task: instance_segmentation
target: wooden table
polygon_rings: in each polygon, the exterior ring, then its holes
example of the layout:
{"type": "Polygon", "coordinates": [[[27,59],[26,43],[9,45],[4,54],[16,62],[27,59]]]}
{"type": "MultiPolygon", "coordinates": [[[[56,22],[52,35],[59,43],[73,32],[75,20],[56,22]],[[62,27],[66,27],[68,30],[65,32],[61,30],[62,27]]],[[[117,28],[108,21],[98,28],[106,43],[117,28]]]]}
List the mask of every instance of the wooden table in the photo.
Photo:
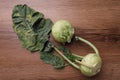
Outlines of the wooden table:
{"type": "MultiPolygon", "coordinates": [[[[0,0],[0,80],[120,80],[120,0],[0,0]],[[42,62],[39,57],[39,53],[35,52],[37,53],[32,54],[28,51],[26,49],[22,48],[16,34],[14,32],[12,26],[12,21],[11,16],[13,8],[13,7],[18,4],[26,4],[33,8],[34,9],[43,13],[44,13],[45,17],[47,18],[51,18],[54,22],[60,19],[65,19],[69,21],[74,26],[76,30],[75,35],[78,35],[92,42],[99,49],[101,57],[102,57],[103,65],[100,73],[92,78],[88,78],[82,75],[80,71],[77,70],[70,66],[60,70],[55,69],[51,66],[42,62]]],[[[80,55],[84,55],[90,52],[92,52],[92,49],[86,45],[82,43],[73,42],[71,45],[67,45],[73,52],[80,55]]]]}

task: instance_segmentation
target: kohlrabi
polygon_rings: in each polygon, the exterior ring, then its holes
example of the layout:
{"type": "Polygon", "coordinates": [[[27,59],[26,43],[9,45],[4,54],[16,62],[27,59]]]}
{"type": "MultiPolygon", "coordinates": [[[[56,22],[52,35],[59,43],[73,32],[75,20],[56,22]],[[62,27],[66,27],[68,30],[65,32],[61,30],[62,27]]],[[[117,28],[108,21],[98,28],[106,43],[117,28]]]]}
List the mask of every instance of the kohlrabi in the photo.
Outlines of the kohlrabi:
{"type": "Polygon", "coordinates": [[[90,53],[85,56],[81,56],[74,54],[70,53],[68,48],[64,48],[61,50],[54,45],[50,40],[50,33],[52,28],[52,34],[55,40],[62,43],[70,43],[72,38],[73,38],[74,33],[74,29],[71,24],[67,21],[65,20],[61,20],[57,21],[53,26],[53,24],[52,20],[44,18],[44,15],[41,13],[37,11],[36,11],[25,4],[24,5],[20,4],[21,5],[16,5],[13,10],[12,18],[13,22],[13,28],[16,33],[17,34],[19,39],[22,44],[23,47],[31,51],[39,51],[40,53],[40,58],[46,63],[50,64],[56,68],[63,68],[65,65],[64,59],[70,64],[77,69],[81,71],[81,73],[85,75],[86,76],[90,77],[96,75],[100,70],[102,63],[101,59],[99,55],[99,53],[97,49],[93,44],[86,40],[80,37],[76,36],[75,35],[75,39],[83,42],[87,44],[94,49],[94,53],[90,53]],[[53,50],[54,50],[60,54],[63,58],[55,54],[53,50]],[[66,53],[68,54],[65,54],[66,53]]]}
{"type": "Polygon", "coordinates": [[[60,20],[56,22],[52,27],[52,34],[55,40],[59,42],[63,43],[67,42],[70,43],[72,38],[74,34],[74,28],[72,26],[68,21],[64,20],[60,20]]]}
{"type": "Polygon", "coordinates": [[[82,73],[86,76],[90,77],[96,75],[99,71],[100,73],[100,69],[102,64],[101,58],[100,58],[98,50],[93,44],[86,40],[80,37],[76,36],[76,38],[75,36],[76,40],[79,40],[87,44],[91,47],[92,47],[95,53],[90,53],[83,57],[82,61],[75,61],[80,64],[80,69],[82,73]]]}
{"type": "MultiPolygon", "coordinates": [[[[71,54],[78,57],[81,57],[81,60],[79,60],[75,59],[74,62],[69,59],[56,47],[53,48],[69,63],[74,67],[79,70],[80,70],[83,75],[90,77],[95,75],[99,72],[100,72],[101,67],[102,63],[101,59],[99,55],[98,49],[90,42],[80,37],[76,36],[75,35],[75,39],[83,42],[87,44],[91,47],[92,47],[95,52],[96,53],[90,53],[85,56],[80,56],[75,54],[71,54]]],[[[58,41],[61,42],[70,42],[71,38],[72,39],[74,32],[74,30],[71,25],[69,25],[69,24],[66,20],[65,23],[63,19],[62,21],[59,21],[56,23],[55,24],[53,27],[52,32],[53,37],[58,41]],[[70,35],[69,33],[69,35],[65,33],[63,32],[66,31],[73,34],[70,35]],[[70,26],[70,29],[68,29],[68,25],[70,26]],[[67,36],[68,35],[70,40],[69,41],[67,36]],[[64,37],[66,38],[63,38],[64,37]]]]}

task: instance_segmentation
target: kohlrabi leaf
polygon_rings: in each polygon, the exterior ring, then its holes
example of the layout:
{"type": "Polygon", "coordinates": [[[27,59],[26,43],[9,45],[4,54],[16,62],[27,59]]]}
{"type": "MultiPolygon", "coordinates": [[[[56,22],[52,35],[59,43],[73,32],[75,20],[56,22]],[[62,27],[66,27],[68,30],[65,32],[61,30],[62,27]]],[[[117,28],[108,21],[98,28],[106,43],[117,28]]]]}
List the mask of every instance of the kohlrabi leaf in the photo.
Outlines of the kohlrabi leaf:
{"type": "Polygon", "coordinates": [[[40,52],[40,57],[43,61],[44,62],[48,64],[50,64],[55,68],[63,68],[65,65],[64,60],[58,56],[57,56],[54,54],[53,53],[54,44],[49,41],[45,43],[47,44],[43,45],[46,47],[40,52]]]}
{"type": "Polygon", "coordinates": [[[45,46],[43,50],[40,52],[52,52],[53,48],[54,48],[54,44],[49,41],[45,43],[47,44],[43,45],[45,46]]]}
{"type": "Polygon", "coordinates": [[[60,46],[57,48],[61,51],[65,53],[63,54],[71,54],[70,50],[66,47],[62,46],[60,46]]]}
{"type": "Polygon", "coordinates": [[[31,27],[32,29],[33,24],[38,20],[43,18],[44,15],[43,14],[36,11],[29,7],[25,4],[23,5],[16,5],[13,10],[12,16],[13,24],[14,22],[14,26],[15,28],[16,24],[18,25],[24,23],[22,24],[27,24],[26,28],[27,26],[27,28],[31,27]]]}
{"type": "Polygon", "coordinates": [[[54,68],[63,68],[65,65],[64,60],[61,58],[52,53],[46,52],[40,52],[40,57],[45,63],[53,65],[54,68]]]}
{"type": "Polygon", "coordinates": [[[51,30],[52,24],[53,24],[51,20],[49,19],[44,19],[39,23],[39,26],[36,26],[34,30],[38,35],[37,36],[36,40],[37,40],[36,44],[36,48],[37,48],[41,51],[45,48],[43,47],[47,47],[45,45],[49,40],[49,36],[50,38],[49,34],[51,30]],[[45,21],[43,22],[42,23],[43,20],[45,21]]]}
{"type": "Polygon", "coordinates": [[[72,56],[72,54],[68,48],[63,46],[58,47],[59,50],[64,53],[65,56],[72,61],[74,61],[74,56],[72,56]]]}
{"type": "Polygon", "coordinates": [[[49,41],[49,34],[51,30],[51,28],[53,24],[51,20],[49,19],[44,19],[44,15],[41,13],[34,10],[26,5],[16,5],[13,10],[12,16],[13,24],[14,31],[16,32],[21,43],[23,47],[31,51],[35,51],[39,50],[41,51],[43,50],[45,46],[43,45],[47,44],[45,43],[49,41]]]}
{"type": "Polygon", "coordinates": [[[72,54],[70,50],[66,47],[62,46],[61,45],[58,49],[63,52],[66,57],[73,62],[76,60],[80,60],[79,61],[83,59],[79,56],[72,54]]]}

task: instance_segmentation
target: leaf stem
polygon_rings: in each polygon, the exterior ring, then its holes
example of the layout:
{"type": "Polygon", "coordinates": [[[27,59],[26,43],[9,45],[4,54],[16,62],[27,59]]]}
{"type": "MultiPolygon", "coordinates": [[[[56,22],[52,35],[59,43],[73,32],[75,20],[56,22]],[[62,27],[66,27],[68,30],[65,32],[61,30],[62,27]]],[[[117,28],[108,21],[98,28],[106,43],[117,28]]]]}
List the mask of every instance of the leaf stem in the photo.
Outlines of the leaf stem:
{"type": "Polygon", "coordinates": [[[76,40],[79,40],[85,43],[91,47],[92,47],[96,54],[99,55],[99,52],[97,48],[90,42],[78,36],[75,36],[76,40]]]}
{"type": "Polygon", "coordinates": [[[76,54],[72,53],[72,55],[80,58],[83,59],[83,56],[80,56],[76,54]]]}
{"type": "Polygon", "coordinates": [[[74,61],[79,64],[87,67],[91,69],[93,67],[87,66],[89,65],[84,64],[81,62],[77,60],[74,61]]]}
{"type": "Polygon", "coordinates": [[[60,50],[55,47],[54,46],[55,51],[59,53],[59,55],[60,55],[69,63],[74,67],[77,69],[80,69],[78,65],[77,65],[71,61],[64,55],[63,54],[60,50]]]}

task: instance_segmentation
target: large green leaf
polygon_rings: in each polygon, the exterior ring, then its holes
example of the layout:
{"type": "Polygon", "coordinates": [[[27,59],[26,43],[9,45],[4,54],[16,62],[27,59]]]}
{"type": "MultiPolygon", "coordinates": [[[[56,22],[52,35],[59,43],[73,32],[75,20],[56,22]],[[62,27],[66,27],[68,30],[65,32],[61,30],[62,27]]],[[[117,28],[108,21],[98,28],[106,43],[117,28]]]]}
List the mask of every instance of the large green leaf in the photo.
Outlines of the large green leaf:
{"type": "Polygon", "coordinates": [[[16,32],[21,43],[23,47],[31,51],[34,51],[39,50],[41,55],[40,55],[42,60],[46,63],[51,64],[56,68],[61,68],[65,66],[64,60],[58,56],[57,56],[54,54],[52,52],[54,46],[49,40],[50,35],[49,37],[49,35],[53,24],[51,20],[49,19],[45,19],[43,14],[36,11],[26,5],[16,5],[13,10],[12,18],[13,22],[13,28],[15,32],[16,32]]]}
{"type": "Polygon", "coordinates": [[[44,19],[38,24],[36,24],[40,26],[36,26],[34,29],[35,32],[38,33],[36,40],[37,40],[36,46],[36,50],[38,48],[41,52],[44,48],[47,41],[48,43],[49,39],[49,34],[51,30],[53,24],[51,20],[49,19],[44,19]]]}
{"type": "Polygon", "coordinates": [[[34,51],[38,50],[42,51],[42,48],[43,50],[45,44],[49,39],[49,34],[51,30],[51,28],[53,24],[51,20],[49,19],[44,19],[44,15],[41,13],[36,11],[24,4],[25,5],[16,5],[13,10],[12,16],[13,24],[14,31],[17,33],[18,37],[19,38],[21,43],[23,47],[29,49],[27,50],[34,51]]]}
{"type": "Polygon", "coordinates": [[[53,52],[54,44],[48,41],[45,45],[45,48],[41,51],[40,52],[40,57],[43,61],[44,62],[48,64],[50,64],[55,68],[63,68],[65,65],[64,60],[58,56],[57,56],[54,54],[53,54],[52,50],[53,52]]]}
{"type": "Polygon", "coordinates": [[[53,65],[54,68],[63,68],[65,65],[64,60],[61,58],[52,53],[44,52],[40,52],[40,58],[46,63],[53,65]]]}
{"type": "Polygon", "coordinates": [[[16,24],[25,23],[23,24],[27,23],[25,24],[29,25],[25,27],[29,28],[28,27],[28,26],[30,27],[32,28],[33,24],[39,19],[42,19],[44,15],[43,14],[36,11],[26,5],[26,4],[23,5],[19,4],[21,5],[16,5],[13,10],[12,19],[13,19],[13,23],[16,24]]]}

